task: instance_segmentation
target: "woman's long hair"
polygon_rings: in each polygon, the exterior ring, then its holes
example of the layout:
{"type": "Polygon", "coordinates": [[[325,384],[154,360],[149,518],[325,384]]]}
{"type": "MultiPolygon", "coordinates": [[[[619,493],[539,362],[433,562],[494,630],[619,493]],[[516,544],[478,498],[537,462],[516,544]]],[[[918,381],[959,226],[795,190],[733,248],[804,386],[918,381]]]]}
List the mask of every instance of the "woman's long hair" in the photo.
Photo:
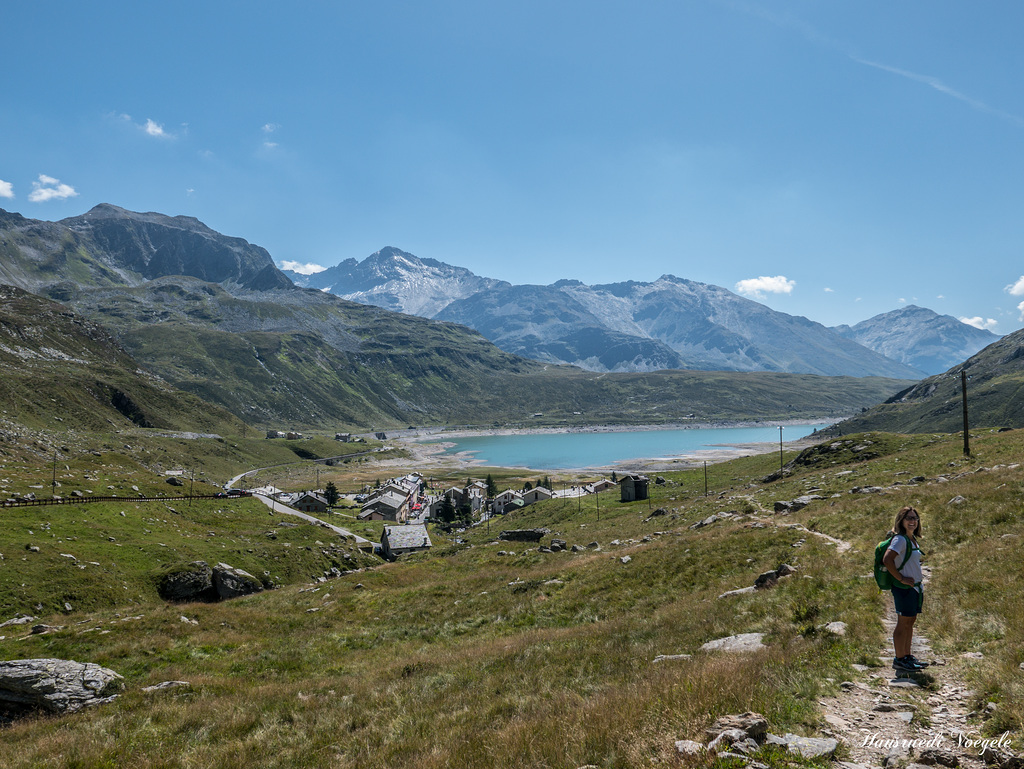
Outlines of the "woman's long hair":
{"type": "Polygon", "coordinates": [[[921,537],[922,530],[921,525],[920,514],[916,509],[911,506],[905,506],[899,510],[896,516],[893,528],[893,533],[908,536],[913,536],[915,540],[921,537]],[[918,517],[915,529],[912,533],[905,530],[905,518],[911,513],[915,513],[918,517]]]}

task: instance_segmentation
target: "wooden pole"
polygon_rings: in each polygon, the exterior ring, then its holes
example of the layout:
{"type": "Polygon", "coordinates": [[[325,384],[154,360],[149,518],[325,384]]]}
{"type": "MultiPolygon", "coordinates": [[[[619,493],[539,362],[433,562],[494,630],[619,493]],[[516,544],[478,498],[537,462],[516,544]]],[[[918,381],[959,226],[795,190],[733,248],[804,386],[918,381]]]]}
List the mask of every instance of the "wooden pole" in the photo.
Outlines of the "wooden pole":
{"type": "Polygon", "coordinates": [[[964,446],[963,450],[965,456],[970,457],[969,436],[968,414],[967,391],[967,378],[966,371],[962,369],[961,374],[962,400],[963,416],[963,434],[964,446]]]}
{"type": "Polygon", "coordinates": [[[783,445],[783,426],[781,425],[779,426],[780,436],[780,473],[784,468],[783,445]]]}

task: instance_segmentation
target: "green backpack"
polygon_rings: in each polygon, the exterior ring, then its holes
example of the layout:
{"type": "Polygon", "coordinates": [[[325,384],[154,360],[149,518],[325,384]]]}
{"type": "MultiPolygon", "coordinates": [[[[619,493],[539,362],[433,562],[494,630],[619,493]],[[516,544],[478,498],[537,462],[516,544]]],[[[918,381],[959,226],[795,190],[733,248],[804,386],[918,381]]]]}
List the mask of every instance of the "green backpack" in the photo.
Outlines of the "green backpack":
{"type": "MultiPolygon", "coordinates": [[[[895,534],[879,542],[875,549],[874,572],[875,580],[880,590],[890,590],[893,586],[904,587],[903,583],[898,583],[892,576],[884,565],[883,562],[884,555],[892,540],[897,536],[904,536],[895,534]]],[[[898,571],[902,569],[911,556],[911,548],[908,540],[908,545],[902,562],[897,569],[898,571]]]]}

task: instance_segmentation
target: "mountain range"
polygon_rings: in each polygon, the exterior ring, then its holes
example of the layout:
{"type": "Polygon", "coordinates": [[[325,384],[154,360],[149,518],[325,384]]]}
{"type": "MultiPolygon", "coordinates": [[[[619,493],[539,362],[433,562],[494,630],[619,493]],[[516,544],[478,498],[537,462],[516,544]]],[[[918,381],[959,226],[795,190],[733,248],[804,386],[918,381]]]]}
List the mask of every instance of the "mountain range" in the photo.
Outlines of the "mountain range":
{"type": "Polygon", "coordinates": [[[351,258],[318,274],[306,275],[284,271],[297,285],[315,287],[353,300],[415,315],[457,322],[475,329],[504,350],[543,362],[569,364],[596,372],[677,369],[790,372],[829,375],[918,377],[943,371],[999,338],[995,334],[913,305],[857,324],[831,329],[807,319],[779,312],[720,287],[666,275],[653,282],[630,281],[614,284],[588,286],[579,281],[562,280],[550,285],[517,285],[477,276],[467,269],[424,259],[389,246],[359,262],[351,258]]]}
{"type": "MultiPolygon", "coordinates": [[[[882,401],[918,377],[827,377],[788,373],[675,370],[605,374],[538,362],[504,351],[464,325],[398,313],[292,284],[263,248],[213,231],[194,218],[135,212],[103,204],[80,216],[49,223],[0,210],[0,282],[61,304],[78,322],[98,324],[124,353],[117,368],[145,379],[116,387],[126,394],[143,393],[147,380],[196,396],[250,425],[310,427],[369,427],[417,424],[526,424],[663,423],[691,418],[711,420],[842,416],[882,401]]],[[[90,401],[78,391],[113,392],[88,383],[103,367],[69,384],[77,392],[34,397],[47,389],[31,385],[32,370],[18,386],[25,397],[24,413],[57,419],[65,405],[90,401]]],[[[107,420],[181,425],[189,410],[173,407],[170,416],[154,406],[107,420]]],[[[14,304],[24,316],[9,325],[14,336],[46,324],[49,311],[22,300],[14,304]]],[[[651,343],[651,357],[668,349],[663,343],[651,343]]],[[[467,270],[453,285],[475,283],[467,270]]]]}

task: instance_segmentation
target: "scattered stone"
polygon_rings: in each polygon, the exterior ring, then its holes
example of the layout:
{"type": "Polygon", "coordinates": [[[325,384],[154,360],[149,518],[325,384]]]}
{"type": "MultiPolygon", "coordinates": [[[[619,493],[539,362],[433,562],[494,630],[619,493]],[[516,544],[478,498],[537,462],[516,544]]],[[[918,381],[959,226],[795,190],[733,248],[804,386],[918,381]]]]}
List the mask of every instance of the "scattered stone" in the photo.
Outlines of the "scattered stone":
{"type": "Polygon", "coordinates": [[[655,663],[667,661],[683,661],[692,659],[692,655],[686,654],[675,654],[673,655],[657,655],[653,661],[655,663]]]}
{"type": "Polygon", "coordinates": [[[59,714],[75,712],[86,706],[108,702],[116,696],[115,692],[122,687],[122,677],[113,671],[91,663],[80,663],[75,661],[48,658],[19,660],[0,662],[0,700],[9,708],[19,712],[29,712],[36,710],[59,714]]]}
{"type": "Polygon", "coordinates": [[[180,621],[184,623],[189,624],[196,626],[199,624],[197,620],[189,618],[183,615],[180,617],[180,621]]]}
{"type": "Polygon", "coordinates": [[[738,743],[746,739],[746,735],[743,730],[736,728],[722,730],[712,741],[708,743],[707,748],[708,752],[719,753],[724,747],[731,747],[736,743],[738,743]]]}
{"type": "Polygon", "coordinates": [[[149,693],[171,688],[190,687],[190,683],[186,681],[165,681],[158,684],[142,688],[141,691],[149,693]]]}
{"type": "Polygon", "coordinates": [[[756,586],[752,586],[747,587],[738,589],[726,592],[718,596],[718,599],[722,599],[727,597],[744,594],[752,593],[756,591],[756,586]]]}
{"type": "Polygon", "coordinates": [[[628,555],[627,555],[620,558],[620,562],[623,564],[627,564],[631,562],[632,558],[628,555]]]}
{"type": "Polygon", "coordinates": [[[838,747],[838,741],[832,738],[822,738],[802,737],[787,733],[783,738],[788,752],[798,755],[806,759],[812,759],[833,756],[838,747]]]}
{"type": "Polygon", "coordinates": [[[15,617],[0,624],[0,628],[19,625],[28,624],[37,620],[38,618],[33,616],[22,614],[20,614],[15,617]]]}
{"type": "Polygon", "coordinates": [[[175,476],[173,476],[166,479],[166,483],[172,486],[177,487],[181,487],[185,485],[182,479],[175,476]]]}
{"type": "Polygon", "coordinates": [[[838,636],[845,636],[847,627],[846,623],[839,621],[836,621],[825,624],[821,629],[838,636]]]}
{"type": "Polygon", "coordinates": [[[938,748],[926,748],[921,753],[919,762],[927,766],[941,765],[953,769],[959,766],[959,757],[954,753],[950,751],[938,748]]]}
{"type": "Polygon", "coordinates": [[[968,501],[966,498],[960,495],[957,495],[949,500],[946,505],[958,506],[968,501]]]}
{"type": "Polygon", "coordinates": [[[707,752],[707,748],[700,743],[690,740],[680,740],[675,742],[675,746],[678,753],[685,759],[693,759],[702,757],[707,752]]]}
{"type": "Polygon", "coordinates": [[[749,711],[742,714],[734,715],[727,715],[719,718],[706,731],[707,736],[712,739],[724,731],[736,729],[742,731],[745,738],[750,738],[759,743],[765,741],[768,731],[768,724],[764,716],[759,713],[749,711]]]}
{"type": "Polygon", "coordinates": [[[767,648],[762,642],[763,633],[745,633],[710,641],[701,646],[701,651],[718,651],[739,653],[756,651],[767,648]]]}

